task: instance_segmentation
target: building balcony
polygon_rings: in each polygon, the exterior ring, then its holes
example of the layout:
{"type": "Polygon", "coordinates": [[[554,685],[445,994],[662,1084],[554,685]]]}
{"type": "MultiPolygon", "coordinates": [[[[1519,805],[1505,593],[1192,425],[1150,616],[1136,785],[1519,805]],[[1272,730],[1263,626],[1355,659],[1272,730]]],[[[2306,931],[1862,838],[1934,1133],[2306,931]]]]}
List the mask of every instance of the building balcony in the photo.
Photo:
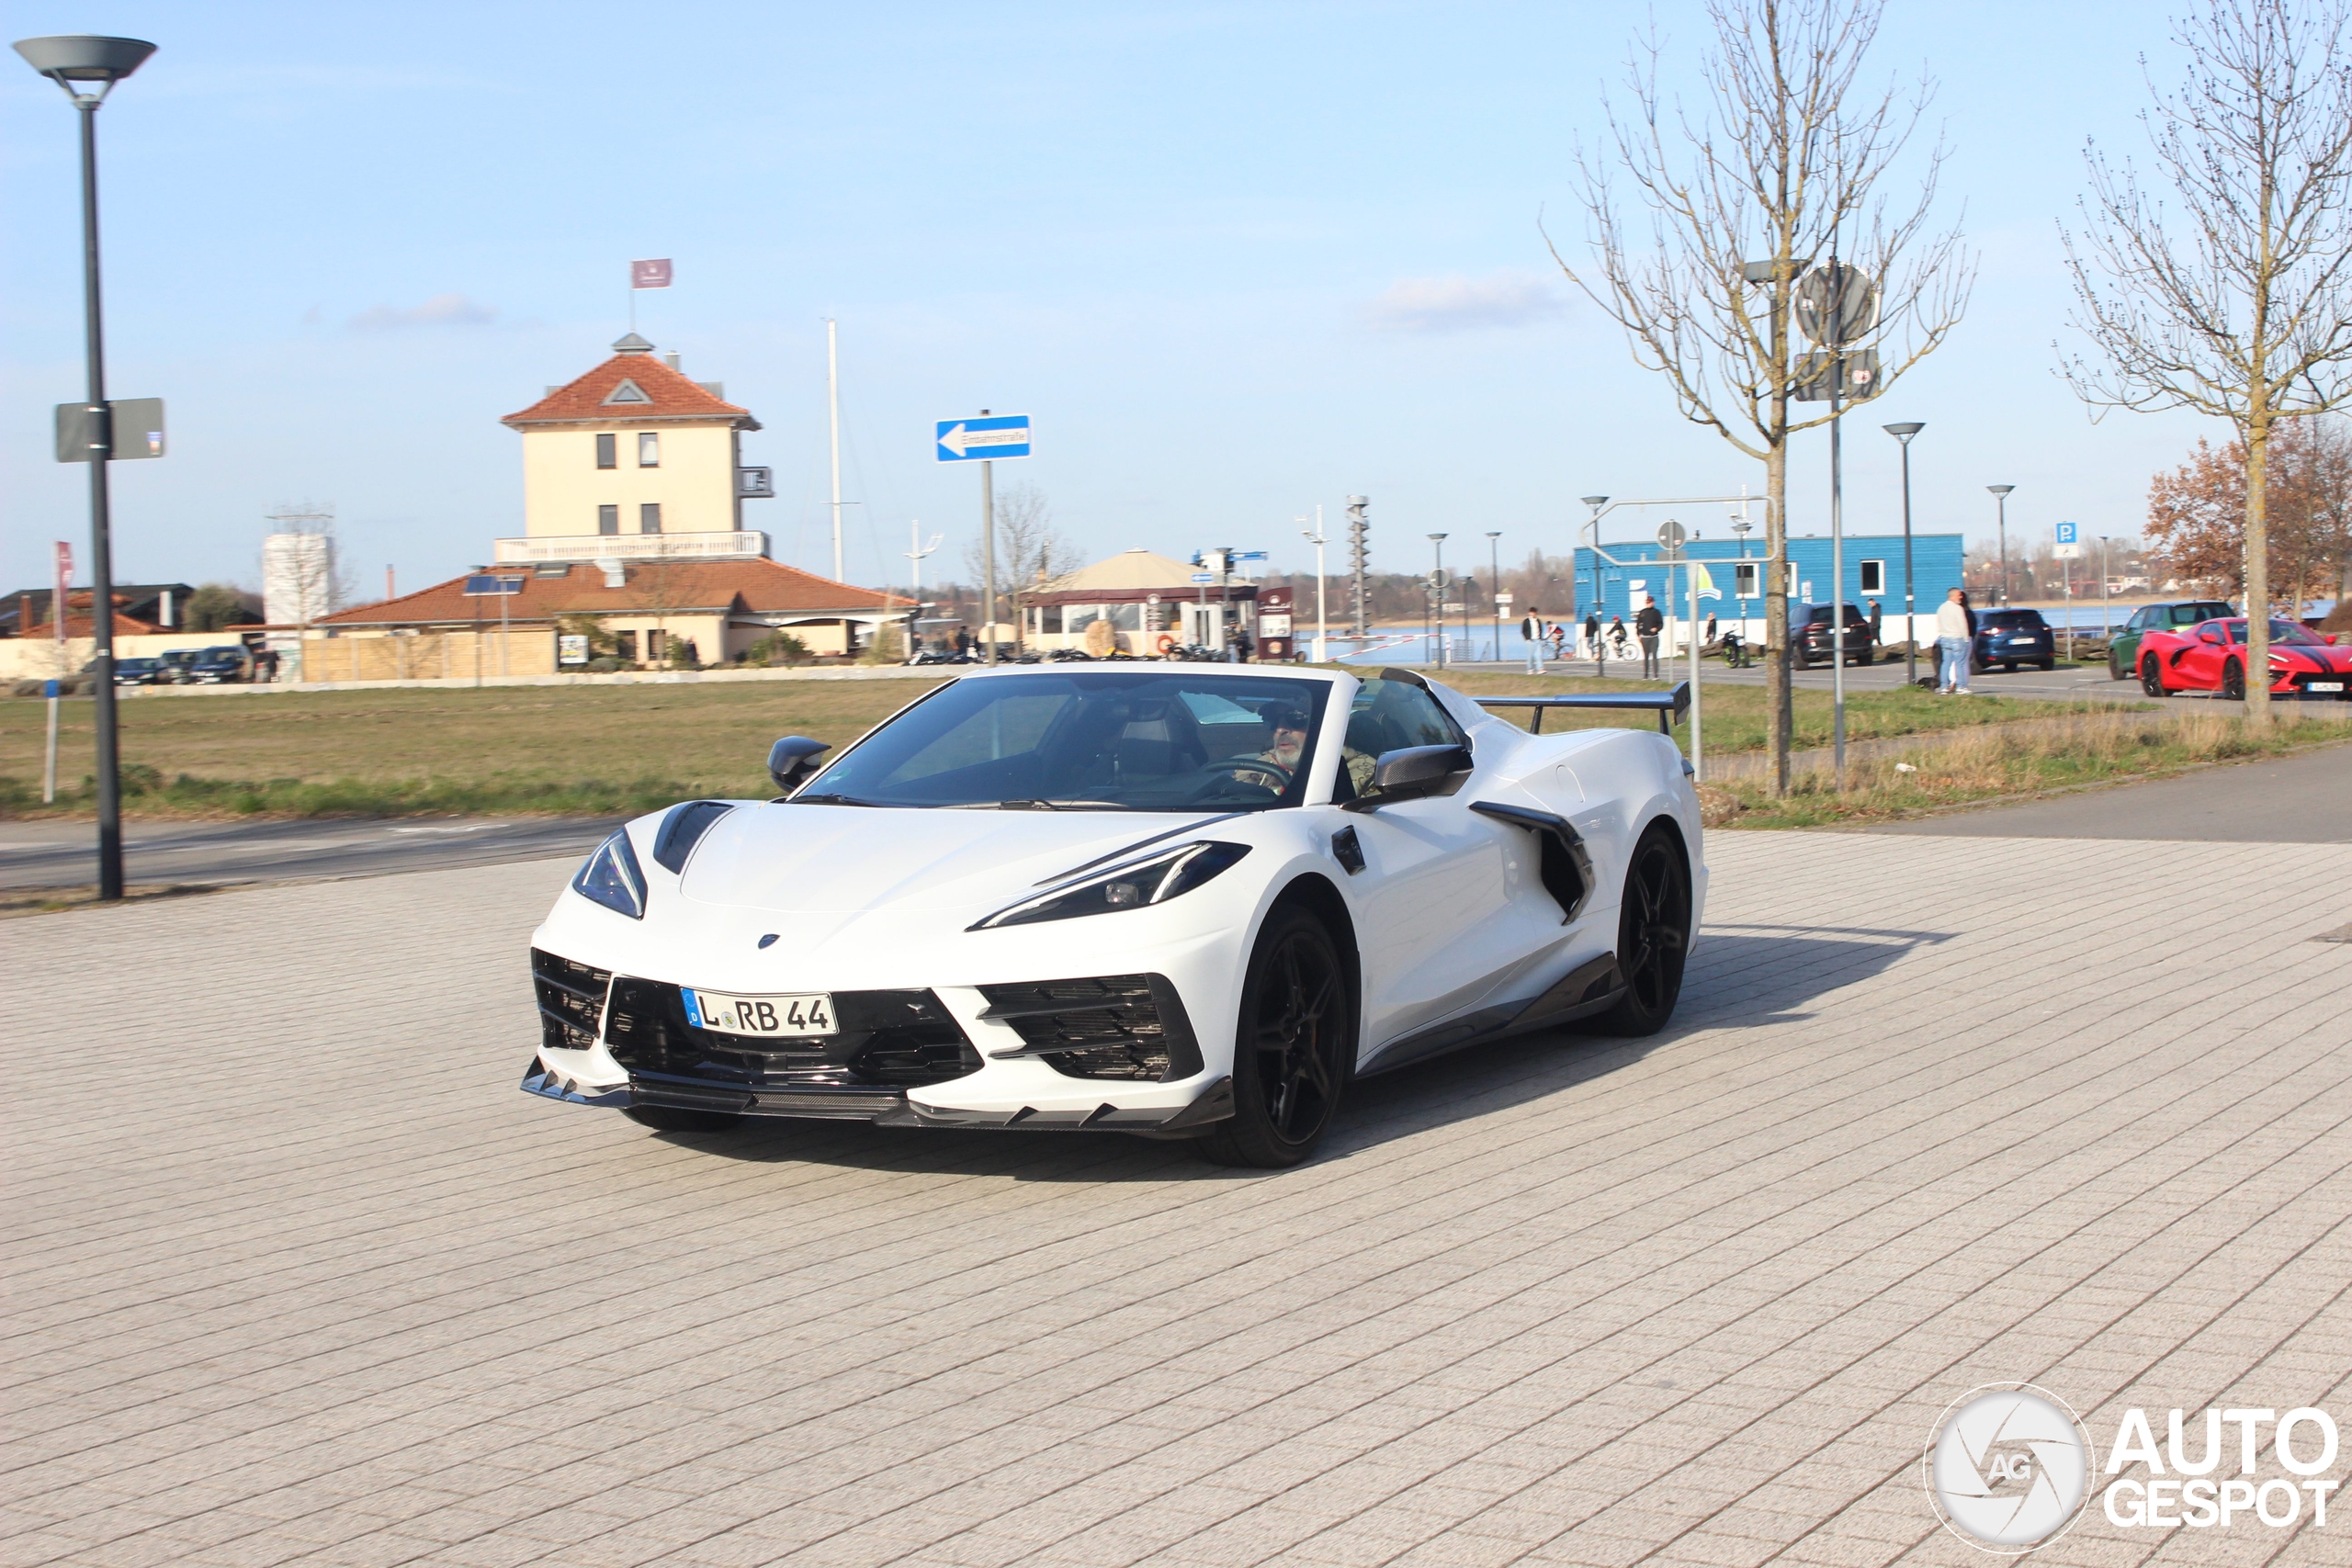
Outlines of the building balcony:
{"type": "Polygon", "coordinates": [[[767,555],[767,536],[756,530],[652,534],[551,536],[495,539],[495,565],[521,565],[601,560],[701,559],[755,558],[767,555]]]}

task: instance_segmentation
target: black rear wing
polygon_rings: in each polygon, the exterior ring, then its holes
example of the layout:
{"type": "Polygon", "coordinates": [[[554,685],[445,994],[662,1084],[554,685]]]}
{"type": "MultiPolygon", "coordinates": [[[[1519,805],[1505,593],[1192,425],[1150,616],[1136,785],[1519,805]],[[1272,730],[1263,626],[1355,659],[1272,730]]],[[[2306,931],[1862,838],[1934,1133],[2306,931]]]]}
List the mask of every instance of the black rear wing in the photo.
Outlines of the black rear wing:
{"type": "Polygon", "coordinates": [[[1540,734],[1544,711],[1558,708],[1610,709],[1656,712],[1661,732],[1670,734],[1673,724],[1680,719],[1690,706],[1690,683],[1685,680],[1668,692],[1648,692],[1521,696],[1476,696],[1472,699],[1485,708],[1532,708],[1530,732],[1540,734]]]}

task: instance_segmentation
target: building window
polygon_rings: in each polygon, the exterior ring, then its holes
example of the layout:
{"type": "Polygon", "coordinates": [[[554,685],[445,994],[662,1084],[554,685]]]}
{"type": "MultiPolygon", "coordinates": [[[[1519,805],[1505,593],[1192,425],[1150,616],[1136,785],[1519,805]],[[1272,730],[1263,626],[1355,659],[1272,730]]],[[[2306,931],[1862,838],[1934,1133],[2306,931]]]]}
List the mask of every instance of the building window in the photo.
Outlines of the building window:
{"type": "Polygon", "coordinates": [[[1760,562],[1736,562],[1735,569],[1735,593],[1739,599],[1760,597],[1760,562]]]}
{"type": "Polygon", "coordinates": [[[1885,571],[1883,559],[1864,559],[1860,564],[1860,592],[1865,595],[1883,594],[1885,591],[1884,582],[1885,571]]]}
{"type": "Polygon", "coordinates": [[[641,468],[660,467],[660,445],[658,433],[646,432],[638,434],[638,465],[641,468]]]}
{"type": "Polygon", "coordinates": [[[595,450],[595,467],[600,469],[612,469],[617,467],[617,439],[616,434],[611,433],[601,433],[594,435],[595,450]]]}
{"type": "Polygon", "coordinates": [[[1057,604],[1040,607],[1040,633],[1060,635],[1064,630],[1064,608],[1057,604]]]}
{"type": "Polygon", "coordinates": [[[657,503],[641,503],[639,507],[639,534],[655,535],[662,532],[661,505],[657,503]]]}
{"type": "Polygon", "coordinates": [[[597,507],[597,531],[600,536],[616,536],[619,532],[619,507],[616,504],[602,504],[597,507]]]}

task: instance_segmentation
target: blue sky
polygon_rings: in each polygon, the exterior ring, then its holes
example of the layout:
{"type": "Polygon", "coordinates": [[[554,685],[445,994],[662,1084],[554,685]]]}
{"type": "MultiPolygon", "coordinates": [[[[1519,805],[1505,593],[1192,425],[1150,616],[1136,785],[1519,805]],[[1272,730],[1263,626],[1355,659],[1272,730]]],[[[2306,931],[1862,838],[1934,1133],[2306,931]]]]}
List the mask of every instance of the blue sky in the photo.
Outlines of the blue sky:
{"type": "MultiPolygon", "coordinates": [[[[518,439],[496,421],[597,362],[628,324],[627,261],[674,257],[676,287],[639,295],[639,329],[763,419],[746,460],[775,466],[780,498],[746,508],[783,558],[825,564],[824,316],[841,321],[850,578],[903,582],[909,519],[948,537],[936,562],[956,563],[977,526],[976,476],[932,463],[931,421],[989,407],[1034,414],[1039,457],[999,472],[1039,486],[1081,549],[1269,547],[1278,567],[1312,567],[1291,518],[1359,491],[1374,498],[1375,567],[1419,569],[1433,529],[1566,552],[1582,494],[1690,494],[1761,486],[1761,468],[1692,425],[1545,257],[1538,213],[1575,235],[1571,156],[1646,8],[1600,5],[518,5],[209,6],[26,0],[6,8],[12,37],[90,30],[149,38],[163,48],[101,114],[111,395],[169,400],[172,455],[116,467],[119,577],[254,581],[264,514],[290,499],[333,500],[347,563],[370,594],[392,563],[405,589],[461,570],[522,525],[518,439]]],[[[1900,501],[1889,419],[1927,421],[1914,452],[1917,525],[1990,534],[1989,481],[2013,482],[2012,529],[2032,536],[2061,517],[2120,536],[2137,530],[2148,481],[2207,428],[2185,416],[2088,418],[2052,371],[2069,299],[2055,226],[2079,190],[2083,139],[2136,147],[2142,51],[2168,68],[2161,16],[2154,6],[1896,3],[1872,58],[1878,71],[1939,77],[1950,208],[1983,260],[1971,313],[1948,346],[1848,430],[1849,527],[1892,525],[1900,501]]],[[[19,67],[0,71],[0,580],[41,582],[50,539],[86,537],[83,471],[51,460],[51,405],[82,395],[73,115],[58,90],[19,67]]],[[[1800,437],[1792,512],[1800,531],[1826,515],[1826,434],[1800,437]]],[[[1657,5],[1671,62],[1695,59],[1703,19],[1685,0],[1657,5]]]]}

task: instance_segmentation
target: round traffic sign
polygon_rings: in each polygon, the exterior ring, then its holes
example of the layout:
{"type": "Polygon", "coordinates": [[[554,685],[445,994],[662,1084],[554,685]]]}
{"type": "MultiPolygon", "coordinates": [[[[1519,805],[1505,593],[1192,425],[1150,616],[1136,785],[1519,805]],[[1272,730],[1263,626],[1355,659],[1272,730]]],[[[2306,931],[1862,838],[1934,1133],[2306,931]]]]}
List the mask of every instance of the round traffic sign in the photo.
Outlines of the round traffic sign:
{"type": "Polygon", "coordinates": [[[1878,324],[1879,292],[1873,280],[1859,268],[1838,262],[1812,268],[1796,285],[1793,306],[1800,327],[1813,340],[1832,347],[1852,342],[1878,324]]]}
{"type": "Polygon", "coordinates": [[[1685,529],[1679,522],[1668,520],[1661,525],[1657,531],[1657,541],[1661,548],[1670,553],[1679,550],[1687,536],[1685,529]]]}

